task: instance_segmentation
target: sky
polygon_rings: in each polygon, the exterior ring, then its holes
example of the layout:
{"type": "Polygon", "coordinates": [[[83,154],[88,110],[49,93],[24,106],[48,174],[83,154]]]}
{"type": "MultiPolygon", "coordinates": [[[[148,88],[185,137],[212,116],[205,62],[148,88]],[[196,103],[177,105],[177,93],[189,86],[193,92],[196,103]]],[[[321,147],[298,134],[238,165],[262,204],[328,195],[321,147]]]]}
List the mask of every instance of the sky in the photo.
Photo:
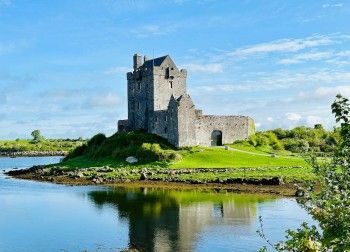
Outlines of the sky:
{"type": "Polygon", "coordinates": [[[169,54],[179,68],[186,68],[188,72],[187,88],[197,108],[208,114],[231,115],[247,115],[255,119],[257,129],[290,128],[301,125],[310,126],[320,122],[330,130],[335,124],[330,107],[337,93],[350,98],[350,1],[313,0],[308,1],[296,0],[241,1],[189,0],[62,0],[58,1],[0,0],[0,139],[30,138],[30,132],[38,128],[46,138],[86,138],[100,132],[110,135],[116,132],[118,119],[127,119],[126,72],[132,70],[132,55],[136,53],[156,57],[169,54]]]}

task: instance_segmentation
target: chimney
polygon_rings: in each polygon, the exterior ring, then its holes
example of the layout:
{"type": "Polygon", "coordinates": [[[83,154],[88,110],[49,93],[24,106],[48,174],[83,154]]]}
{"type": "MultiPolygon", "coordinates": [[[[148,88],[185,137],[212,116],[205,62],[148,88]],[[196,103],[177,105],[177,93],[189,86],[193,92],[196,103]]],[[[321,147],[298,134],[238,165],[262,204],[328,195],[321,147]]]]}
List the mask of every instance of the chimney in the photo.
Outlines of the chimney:
{"type": "Polygon", "coordinates": [[[143,59],[142,55],[136,54],[134,54],[133,59],[133,66],[134,70],[135,70],[140,67],[143,63],[143,59]]]}
{"type": "Polygon", "coordinates": [[[148,56],[144,55],[144,62],[148,61],[149,60],[148,56]]]}

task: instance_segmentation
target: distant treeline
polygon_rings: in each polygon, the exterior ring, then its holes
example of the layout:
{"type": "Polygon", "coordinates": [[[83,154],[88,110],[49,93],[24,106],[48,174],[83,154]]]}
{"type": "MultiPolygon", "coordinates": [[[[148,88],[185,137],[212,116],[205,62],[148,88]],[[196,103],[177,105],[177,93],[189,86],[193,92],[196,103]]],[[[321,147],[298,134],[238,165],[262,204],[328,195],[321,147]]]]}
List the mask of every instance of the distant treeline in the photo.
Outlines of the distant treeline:
{"type": "Polygon", "coordinates": [[[336,128],[334,130],[330,131],[325,130],[322,125],[318,124],[313,127],[314,128],[302,126],[289,130],[282,129],[280,128],[272,130],[258,132],[254,135],[250,136],[248,140],[245,142],[255,147],[260,147],[269,146],[273,149],[278,151],[283,150],[289,151],[295,153],[316,152],[321,152],[325,153],[332,152],[335,148],[340,139],[340,129],[336,128]]]}
{"type": "Polygon", "coordinates": [[[25,152],[30,151],[47,152],[51,152],[60,151],[69,152],[76,148],[76,147],[80,146],[86,142],[86,140],[80,139],[41,139],[40,141],[36,141],[28,139],[17,139],[15,140],[0,140],[0,152],[4,153],[7,152],[25,152]]]}

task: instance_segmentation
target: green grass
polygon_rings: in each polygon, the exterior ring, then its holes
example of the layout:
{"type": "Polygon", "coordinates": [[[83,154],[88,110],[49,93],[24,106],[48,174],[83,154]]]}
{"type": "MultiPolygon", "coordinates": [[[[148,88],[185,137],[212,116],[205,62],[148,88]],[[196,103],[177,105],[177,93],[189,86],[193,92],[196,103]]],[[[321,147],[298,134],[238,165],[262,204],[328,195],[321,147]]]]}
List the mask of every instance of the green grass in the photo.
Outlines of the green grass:
{"type": "Polygon", "coordinates": [[[0,152],[8,152],[31,151],[64,151],[68,152],[85,143],[87,141],[72,140],[46,139],[39,142],[34,142],[28,139],[19,139],[15,140],[0,140],[0,152]]]}
{"type": "MultiPolygon", "coordinates": [[[[306,160],[299,156],[291,156],[289,152],[281,151],[274,157],[270,154],[272,150],[267,147],[265,149],[253,147],[243,143],[237,143],[230,145],[230,149],[226,150],[222,148],[197,147],[176,149],[170,145],[163,139],[157,136],[140,132],[130,132],[128,133],[118,133],[108,138],[102,135],[98,135],[94,137],[86,144],[71,153],[64,161],[59,164],[62,168],[71,170],[83,168],[98,167],[108,166],[117,169],[106,175],[110,177],[122,177],[130,179],[138,179],[139,175],[127,172],[128,170],[142,168],[174,169],[193,168],[233,168],[226,172],[206,172],[186,174],[177,174],[176,177],[181,181],[201,181],[214,182],[218,180],[222,180],[240,178],[255,179],[279,177],[288,182],[310,180],[316,178],[306,160]],[[136,156],[140,161],[136,164],[128,164],[124,159],[129,156],[136,156]],[[182,157],[180,158],[169,158],[171,157],[182,157]]],[[[170,174],[159,173],[155,173],[155,178],[163,179],[170,174]]]]}
{"type": "Polygon", "coordinates": [[[222,148],[201,148],[197,147],[192,149],[192,151],[182,151],[182,160],[170,164],[170,167],[175,168],[228,168],[251,167],[279,167],[296,166],[309,167],[308,163],[302,158],[298,157],[280,156],[275,157],[259,155],[261,153],[249,153],[241,152],[234,150],[226,150],[222,148]]]}
{"type": "Polygon", "coordinates": [[[297,155],[289,151],[283,150],[276,150],[272,148],[273,147],[267,145],[254,147],[247,142],[238,142],[231,144],[227,144],[229,147],[241,150],[246,151],[263,154],[275,154],[285,156],[294,156],[297,155]]]}

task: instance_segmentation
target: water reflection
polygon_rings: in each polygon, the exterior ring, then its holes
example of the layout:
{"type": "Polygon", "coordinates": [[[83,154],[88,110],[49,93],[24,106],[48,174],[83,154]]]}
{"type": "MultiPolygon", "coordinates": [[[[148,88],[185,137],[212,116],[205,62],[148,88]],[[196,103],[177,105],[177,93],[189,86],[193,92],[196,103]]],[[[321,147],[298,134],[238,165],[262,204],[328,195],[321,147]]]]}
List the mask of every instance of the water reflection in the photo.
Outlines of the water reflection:
{"type": "Polygon", "coordinates": [[[89,197],[95,205],[100,208],[105,205],[112,205],[117,211],[119,218],[127,220],[129,227],[129,247],[144,251],[193,251],[201,234],[212,226],[223,225],[235,225],[240,233],[244,233],[253,226],[255,228],[257,205],[262,202],[275,200],[269,196],[254,196],[225,193],[206,192],[198,191],[182,191],[151,189],[147,188],[133,189],[120,189],[101,191],[95,191],[89,192],[89,197]]]}

